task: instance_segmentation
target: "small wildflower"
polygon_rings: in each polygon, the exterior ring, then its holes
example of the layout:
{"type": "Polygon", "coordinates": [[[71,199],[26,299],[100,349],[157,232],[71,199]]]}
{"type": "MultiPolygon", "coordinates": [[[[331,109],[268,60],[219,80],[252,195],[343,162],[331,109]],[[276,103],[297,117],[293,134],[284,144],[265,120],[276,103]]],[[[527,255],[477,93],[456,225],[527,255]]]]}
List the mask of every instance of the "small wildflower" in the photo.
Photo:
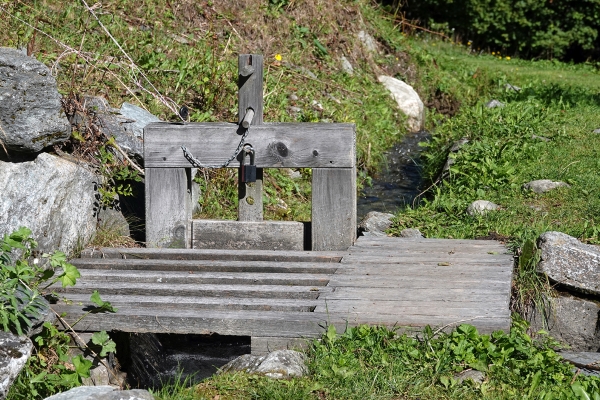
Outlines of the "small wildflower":
{"type": "Polygon", "coordinates": [[[507,60],[511,60],[511,57],[510,56],[506,56],[505,59],[507,60]]]}
{"type": "Polygon", "coordinates": [[[490,53],[493,55],[495,55],[495,52],[490,53]]]}
{"type": "Polygon", "coordinates": [[[282,58],[281,54],[276,54],[274,57],[276,61],[281,61],[282,59],[282,58]]]}
{"type": "Polygon", "coordinates": [[[38,258],[34,258],[33,263],[33,264],[37,265],[39,263],[39,259],[38,258]]]}

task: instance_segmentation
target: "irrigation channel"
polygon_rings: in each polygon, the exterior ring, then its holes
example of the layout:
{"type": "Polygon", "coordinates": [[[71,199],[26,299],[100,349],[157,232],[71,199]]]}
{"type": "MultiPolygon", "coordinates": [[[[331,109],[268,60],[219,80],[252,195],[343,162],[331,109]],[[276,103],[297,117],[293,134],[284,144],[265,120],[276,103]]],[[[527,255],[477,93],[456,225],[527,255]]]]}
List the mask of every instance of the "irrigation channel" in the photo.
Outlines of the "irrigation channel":
{"type": "MultiPolygon", "coordinates": [[[[121,333],[113,336],[118,345],[117,356],[123,369],[127,373],[128,383],[133,387],[161,387],[164,383],[175,380],[178,375],[182,378],[189,377],[194,381],[198,381],[214,374],[218,368],[240,355],[250,353],[250,338],[212,335],[136,334],[121,333]]],[[[412,203],[413,199],[418,195],[422,180],[419,156],[421,148],[418,143],[428,140],[429,132],[422,131],[409,134],[399,143],[386,152],[386,164],[372,181],[370,186],[365,186],[358,198],[358,221],[371,211],[394,213],[399,207],[412,203]]]]}

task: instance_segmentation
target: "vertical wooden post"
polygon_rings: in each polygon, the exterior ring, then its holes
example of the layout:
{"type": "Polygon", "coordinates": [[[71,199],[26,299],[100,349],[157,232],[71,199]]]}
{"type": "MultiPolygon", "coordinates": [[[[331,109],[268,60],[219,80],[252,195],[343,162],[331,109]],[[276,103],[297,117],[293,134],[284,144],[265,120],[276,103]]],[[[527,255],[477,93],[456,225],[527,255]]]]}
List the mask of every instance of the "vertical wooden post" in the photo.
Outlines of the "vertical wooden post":
{"type": "Polygon", "coordinates": [[[146,247],[191,248],[190,226],[192,215],[191,192],[191,168],[145,168],[145,195],[146,217],[146,247]]]}
{"type": "MultiPolygon", "coordinates": [[[[238,59],[238,69],[239,73],[238,78],[238,107],[239,123],[241,123],[249,108],[254,111],[254,116],[246,142],[252,144],[252,127],[263,123],[263,56],[255,54],[241,54],[238,59]]],[[[256,182],[248,184],[241,182],[241,176],[238,172],[238,220],[243,221],[263,221],[263,202],[262,198],[263,188],[263,169],[259,168],[256,175],[256,182]]]]}
{"type": "Polygon", "coordinates": [[[356,239],[357,220],[356,168],[314,168],[312,172],[312,215],[311,220],[312,250],[318,251],[345,250],[352,245],[356,239]]]}

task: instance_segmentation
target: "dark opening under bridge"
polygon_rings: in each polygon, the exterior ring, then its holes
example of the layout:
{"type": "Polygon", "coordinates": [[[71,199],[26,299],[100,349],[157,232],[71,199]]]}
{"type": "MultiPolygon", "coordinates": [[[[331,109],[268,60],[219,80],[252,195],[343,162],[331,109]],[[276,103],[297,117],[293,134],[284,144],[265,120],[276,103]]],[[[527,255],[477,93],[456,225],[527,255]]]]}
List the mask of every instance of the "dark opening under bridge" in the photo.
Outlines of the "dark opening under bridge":
{"type": "Polygon", "coordinates": [[[86,249],[81,258],[71,261],[80,269],[81,277],[74,288],[54,288],[66,298],[54,306],[57,312],[66,313],[65,322],[72,324],[95,307],[89,298],[95,289],[118,309],[118,313],[90,313],[76,325],[78,331],[118,330],[128,332],[143,332],[250,336],[253,354],[298,345],[302,339],[321,336],[326,325],[334,324],[339,332],[349,325],[374,324],[410,329],[426,326],[449,327],[462,323],[471,323],[484,332],[510,329],[509,302],[514,259],[503,244],[493,241],[367,237],[356,238],[356,174],[355,129],[353,124],[262,123],[262,56],[242,54],[239,58],[239,123],[156,123],[146,126],[144,141],[146,199],[146,248],[124,249],[86,249]],[[218,165],[232,167],[223,161],[237,156],[238,167],[245,162],[243,144],[252,144],[255,177],[239,179],[238,221],[193,220],[191,213],[191,192],[192,166],[218,165]],[[312,168],[312,222],[262,221],[262,168],[297,168],[312,168]]]}

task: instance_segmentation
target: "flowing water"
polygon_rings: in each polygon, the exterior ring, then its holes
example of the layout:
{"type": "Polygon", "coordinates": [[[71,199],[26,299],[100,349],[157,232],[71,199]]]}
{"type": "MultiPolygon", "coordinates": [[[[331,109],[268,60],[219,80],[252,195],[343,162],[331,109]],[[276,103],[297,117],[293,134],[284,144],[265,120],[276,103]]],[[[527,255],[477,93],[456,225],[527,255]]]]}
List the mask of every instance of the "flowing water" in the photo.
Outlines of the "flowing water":
{"type": "Polygon", "coordinates": [[[386,153],[386,162],[381,171],[373,180],[371,186],[366,186],[359,195],[357,208],[359,221],[370,211],[394,213],[398,208],[411,203],[420,192],[422,177],[419,156],[422,148],[417,143],[427,141],[430,135],[426,130],[414,133],[409,134],[402,140],[386,153]]]}

